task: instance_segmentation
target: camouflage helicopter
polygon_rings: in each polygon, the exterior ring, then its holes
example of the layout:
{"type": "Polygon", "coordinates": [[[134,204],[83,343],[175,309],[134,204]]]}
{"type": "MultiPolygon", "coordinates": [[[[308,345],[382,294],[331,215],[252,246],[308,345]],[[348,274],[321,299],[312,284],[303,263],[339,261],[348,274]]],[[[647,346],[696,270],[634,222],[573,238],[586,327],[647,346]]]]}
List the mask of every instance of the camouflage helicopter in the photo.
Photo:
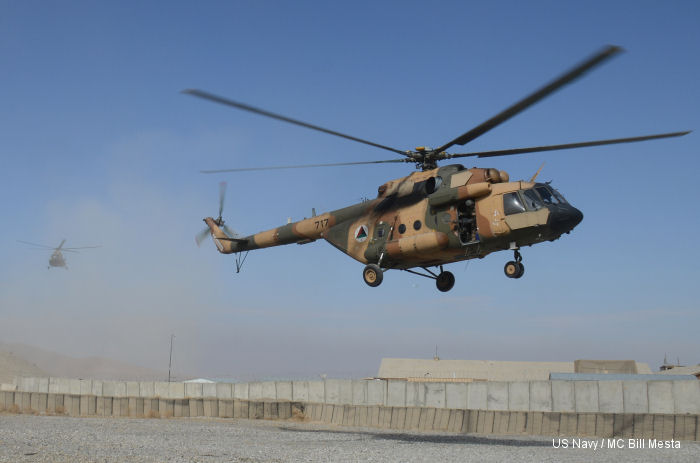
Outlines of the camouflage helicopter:
{"type": "Polygon", "coordinates": [[[322,238],[344,253],[364,264],[363,279],[371,287],[380,286],[386,270],[402,270],[435,280],[438,291],[447,292],[454,286],[455,276],[442,268],[446,264],[485,256],[493,252],[511,250],[514,258],[505,264],[504,271],[508,278],[521,278],[525,270],[520,252],[521,247],[558,239],[563,234],[568,234],[583,218],[583,214],[549,184],[535,181],[540,170],[528,180],[511,181],[505,171],[492,168],[466,168],[458,163],[438,167],[438,161],[466,157],[482,158],[634,142],[681,136],[690,132],[674,132],[633,137],[480,152],[448,153],[447,148],[468,143],[529,107],[621,51],[620,47],[608,46],[563,75],[474,128],[437,148],[419,147],[414,150],[404,151],[317,126],[257,108],[199,90],[191,89],[182,91],[197,97],[369,145],[399,154],[403,158],[360,162],[210,170],[202,173],[235,172],[257,170],[386,163],[414,163],[418,171],[379,186],[377,198],[340,209],[311,217],[242,238],[224,225],[222,214],[225,185],[220,190],[219,218],[203,218],[207,226],[197,237],[198,244],[210,234],[219,252],[226,254],[235,253],[238,272],[249,250],[296,243],[305,244],[322,238]]]}
{"type": "Polygon", "coordinates": [[[62,253],[67,252],[78,253],[78,249],[85,249],[102,247],[98,245],[96,246],[72,247],[68,248],[63,246],[67,239],[63,239],[57,248],[44,245],[18,240],[19,242],[33,246],[40,250],[49,250],[53,251],[49,259],[49,264],[46,269],[53,267],[62,267],[67,270],[68,269],[66,260],[62,253]]]}

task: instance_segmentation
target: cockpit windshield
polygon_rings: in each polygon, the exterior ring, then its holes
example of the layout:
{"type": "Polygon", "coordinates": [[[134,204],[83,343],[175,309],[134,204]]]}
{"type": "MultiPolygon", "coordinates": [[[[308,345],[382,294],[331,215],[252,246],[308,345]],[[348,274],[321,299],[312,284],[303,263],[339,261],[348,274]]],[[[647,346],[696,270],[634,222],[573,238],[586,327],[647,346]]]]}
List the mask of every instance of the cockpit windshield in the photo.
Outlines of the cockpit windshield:
{"type": "Polygon", "coordinates": [[[552,188],[548,185],[540,185],[535,187],[535,189],[541,198],[544,204],[567,204],[567,202],[561,194],[556,190],[552,188]]]}
{"type": "Polygon", "coordinates": [[[523,195],[526,208],[531,211],[536,211],[544,207],[542,201],[536,192],[532,188],[527,190],[522,190],[523,195]]]}

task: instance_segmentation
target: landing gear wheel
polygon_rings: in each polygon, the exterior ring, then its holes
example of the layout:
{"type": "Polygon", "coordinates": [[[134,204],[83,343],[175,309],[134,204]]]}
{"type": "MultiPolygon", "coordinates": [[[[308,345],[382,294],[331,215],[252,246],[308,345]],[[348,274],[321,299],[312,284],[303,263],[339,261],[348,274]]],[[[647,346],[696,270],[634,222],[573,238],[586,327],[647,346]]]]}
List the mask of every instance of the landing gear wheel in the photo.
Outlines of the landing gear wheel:
{"type": "Polygon", "coordinates": [[[452,289],[455,283],[455,277],[451,272],[447,271],[443,271],[437,276],[436,281],[436,285],[438,290],[442,292],[446,292],[452,289]]]}
{"type": "Polygon", "coordinates": [[[518,262],[518,265],[519,269],[518,274],[513,278],[521,278],[524,274],[525,269],[523,264],[520,262],[518,262]]]}
{"type": "Polygon", "coordinates": [[[504,271],[505,275],[509,278],[517,278],[520,273],[522,264],[520,264],[514,261],[510,261],[505,264],[504,271]]]}
{"type": "Polygon", "coordinates": [[[372,287],[377,287],[382,283],[383,279],[383,272],[379,266],[375,264],[368,264],[363,271],[363,278],[366,284],[372,287]]]}

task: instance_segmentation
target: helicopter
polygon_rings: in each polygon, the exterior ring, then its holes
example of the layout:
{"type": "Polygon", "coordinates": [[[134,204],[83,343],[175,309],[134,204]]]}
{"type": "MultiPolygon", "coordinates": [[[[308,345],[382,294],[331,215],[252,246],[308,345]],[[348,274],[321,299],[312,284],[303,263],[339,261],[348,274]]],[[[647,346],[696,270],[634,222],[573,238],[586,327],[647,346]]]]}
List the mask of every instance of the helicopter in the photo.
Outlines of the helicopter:
{"type": "Polygon", "coordinates": [[[207,170],[201,173],[210,173],[387,163],[414,163],[417,171],[379,186],[377,198],[318,215],[312,209],[312,217],[248,236],[242,237],[226,226],[222,217],[226,183],[221,183],[218,218],[203,218],[207,226],[196,238],[198,244],[210,234],[220,254],[236,254],[236,268],[238,273],[250,250],[295,243],[306,244],[322,238],[339,250],[365,265],[362,274],[365,283],[371,287],[379,286],[387,270],[401,270],[435,280],[436,288],[443,293],[452,289],[455,283],[454,275],[442,267],[447,264],[482,257],[497,251],[513,251],[513,258],[504,265],[504,273],[508,278],[517,279],[523,277],[525,269],[520,251],[522,247],[559,239],[564,234],[569,234],[583,219],[583,213],[568,202],[560,192],[547,183],[536,182],[542,167],[528,180],[511,181],[507,172],[493,168],[466,168],[460,164],[438,165],[439,161],[467,157],[483,158],[635,142],[683,136],[690,131],[532,147],[465,153],[447,153],[448,148],[469,143],[622,51],[621,47],[609,45],[541,88],[477,126],[437,148],[421,147],[405,151],[324,128],[196,89],[182,90],[186,94],[379,148],[403,156],[395,159],[335,163],[207,170]]]}
{"type": "Polygon", "coordinates": [[[66,260],[62,253],[65,252],[78,253],[77,250],[82,249],[97,248],[102,246],[98,245],[94,246],[72,247],[68,248],[63,246],[67,239],[63,239],[57,247],[52,247],[20,240],[18,242],[34,246],[38,249],[43,250],[49,250],[53,251],[49,259],[48,270],[52,267],[61,267],[67,270],[68,268],[66,260]]]}

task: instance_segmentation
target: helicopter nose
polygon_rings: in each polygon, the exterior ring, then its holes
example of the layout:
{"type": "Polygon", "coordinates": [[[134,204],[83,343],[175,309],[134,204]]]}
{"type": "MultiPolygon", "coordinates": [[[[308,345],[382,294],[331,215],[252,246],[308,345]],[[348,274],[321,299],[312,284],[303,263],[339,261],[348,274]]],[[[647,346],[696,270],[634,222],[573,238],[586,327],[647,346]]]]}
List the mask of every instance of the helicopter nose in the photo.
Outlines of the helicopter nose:
{"type": "Polygon", "coordinates": [[[573,206],[568,205],[564,207],[559,207],[555,210],[550,210],[550,227],[553,232],[559,235],[570,231],[582,221],[583,217],[582,212],[573,206]]]}

